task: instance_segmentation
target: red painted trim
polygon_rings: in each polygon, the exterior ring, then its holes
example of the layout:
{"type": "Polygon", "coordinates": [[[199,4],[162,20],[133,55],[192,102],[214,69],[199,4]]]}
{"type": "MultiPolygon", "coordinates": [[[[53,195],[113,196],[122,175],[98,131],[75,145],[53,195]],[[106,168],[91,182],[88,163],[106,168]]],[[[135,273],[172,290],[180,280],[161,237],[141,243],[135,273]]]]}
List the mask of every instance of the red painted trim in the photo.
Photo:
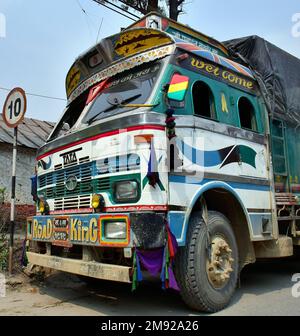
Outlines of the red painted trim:
{"type": "Polygon", "coordinates": [[[93,211],[93,209],[89,208],[83,208],[81,209],[72,209],[72,212],[69,211],[71,210],[62,210],[54,211],[50,211],[50,215],[59,215],[66,214],[70,215],[75,214],[92,213],[93,211]]]}
{"type": "MultiPolygon", "coordinates": [[[[120,206],[108,207],[104,208],[104,212],[101,213],[101,215],[107,213],[123,212],[138,211],[168,211],[168,206],[166,205],[142,205],[136,206],[132,205],[134,206],[120,206]]],[[[78,214],[91,213],[94,211],[90,208],[85,208],[83,209],[73,209],[71,213],[70,210],[50,211],[50,215],[52,215],[69,214],[67,215],[78,214]]]]}
{"type": "Polygon", "coordinates": [[[110,212],[131,211],[166,211],[168,210],[168,206],[166,205],[142,205],[140,206],[122,206],[108,207],[103,210],[109,213],[110,212]]]}
{"type": "MultiPolygon", "coordinates": [[[[57,152],[85,143],[91,141],[97,140],[106,137],[115,135],[120,134],[120,129],[108,132],[91,137],[84,139],[59,147],[40,156],[36,158],[37,161],[57,152]]],[[[126,129],[127,132],[130,132],[140,130],[156,130],[165,131],[165,127],[164,126],[152,125],[144,125],[142,126],[133,126],[126,129]]]]}

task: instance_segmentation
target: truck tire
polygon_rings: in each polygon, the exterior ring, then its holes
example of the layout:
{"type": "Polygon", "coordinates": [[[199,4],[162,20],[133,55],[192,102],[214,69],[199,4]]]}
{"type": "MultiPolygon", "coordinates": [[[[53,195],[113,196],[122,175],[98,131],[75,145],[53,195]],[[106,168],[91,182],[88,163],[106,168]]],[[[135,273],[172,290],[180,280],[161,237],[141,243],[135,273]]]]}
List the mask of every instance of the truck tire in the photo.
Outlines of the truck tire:
{"type": "Polygon", "coordinates": [[[181,295],[185,303],[194,310],[211,313],[219,311],[226,307],[229,303],[235,291],[238,277],[238,250],[234,234],[229,221],[225,216],[218,212],[208,211],[208,225],[209,236],[207,233],[207,227],[201,216],[201,212],[196,212],[191,215],[187,237],[186,246],[179,249],[176,259],[175,270],[178,283],[181,290],[181,295]]]}

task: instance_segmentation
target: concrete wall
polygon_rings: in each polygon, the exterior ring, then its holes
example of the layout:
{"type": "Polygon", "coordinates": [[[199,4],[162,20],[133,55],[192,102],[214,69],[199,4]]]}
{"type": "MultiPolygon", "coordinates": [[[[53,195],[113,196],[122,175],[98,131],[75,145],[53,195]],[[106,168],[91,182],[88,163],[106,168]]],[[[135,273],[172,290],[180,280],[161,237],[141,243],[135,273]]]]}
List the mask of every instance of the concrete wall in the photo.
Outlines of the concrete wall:
{"type": "MultiPolygon", "coordinates": [[[[34,204],[31,194],[31,182],[30,178],[34,173],[36,150],[20,147],[18,147],[17,161],[16,184],[16,204],[25,204],[29,205],[34,204]]],[[[6,188],[5,194],[5,198],[4,202],[10,202],[11,188],[11,180],[12,158],[12,145],[4,144],[0,144],[0,188],[6,188]]]]}

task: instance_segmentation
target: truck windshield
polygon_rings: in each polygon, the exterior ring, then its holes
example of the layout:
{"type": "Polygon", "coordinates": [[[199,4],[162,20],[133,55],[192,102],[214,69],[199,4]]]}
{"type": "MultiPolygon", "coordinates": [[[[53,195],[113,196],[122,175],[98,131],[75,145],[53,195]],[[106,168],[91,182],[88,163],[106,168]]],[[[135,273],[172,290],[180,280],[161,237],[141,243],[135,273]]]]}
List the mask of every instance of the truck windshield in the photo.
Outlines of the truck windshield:
{"type": "MultiPolygon", "coordinates": [[[[133,109],[136,107],[127,107],[122,105],[133,104],[144,104],[150,96],[159,73],[161,66],[161,62],[155,62],[155,63],[144,65],[122,73],[115,76],[108,80],[106,87],[94,100],[82,120],[81,124],[85,125],[89,125],[96,121],[118,113],[125,112],[133,109]]],[[[77,122],[83,111],[86,111],[86,103],[89,95],[89,91],[87,91],[70,104],[48,140],[48,142],[58,137],[64,136],[77,122]]]]}
{"type": "Polygon", "coordinates": [[[145,66],[129,71],[127,71],[114,77],[107,83],[107,87],[101,93],[94,101],[82,121],[83,124],[91,124],[96,121],[115,114],[126,112],[136,107],[127,107],[128,104],[144,104],[150,96],[157,78],[160,68],[160,63],[156,63],[154,64],[145,66]]]}

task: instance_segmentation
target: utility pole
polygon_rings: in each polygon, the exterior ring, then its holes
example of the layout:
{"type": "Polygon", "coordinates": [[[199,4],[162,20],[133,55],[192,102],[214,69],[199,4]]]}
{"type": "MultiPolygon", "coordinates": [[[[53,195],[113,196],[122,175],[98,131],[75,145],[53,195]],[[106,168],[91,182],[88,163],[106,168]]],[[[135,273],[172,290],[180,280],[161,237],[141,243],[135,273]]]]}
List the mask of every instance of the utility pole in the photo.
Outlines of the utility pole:
{"type": "Polygon", "coordinates": [[[18,125],[23,121],[26,110],[27,104],[26,96],[24,90],[20,88],[14,88],[8,95],[4,104],[2,114],[3,120],[8,127],[13,129],[13,146],[12,169],[11,199],[10,227],[9,257],[9,275],[12,275],[13,271],[13,263],[14,241],[15,219],[15,198],[16,176],[17,150],[17,143],[18,125]]]}

